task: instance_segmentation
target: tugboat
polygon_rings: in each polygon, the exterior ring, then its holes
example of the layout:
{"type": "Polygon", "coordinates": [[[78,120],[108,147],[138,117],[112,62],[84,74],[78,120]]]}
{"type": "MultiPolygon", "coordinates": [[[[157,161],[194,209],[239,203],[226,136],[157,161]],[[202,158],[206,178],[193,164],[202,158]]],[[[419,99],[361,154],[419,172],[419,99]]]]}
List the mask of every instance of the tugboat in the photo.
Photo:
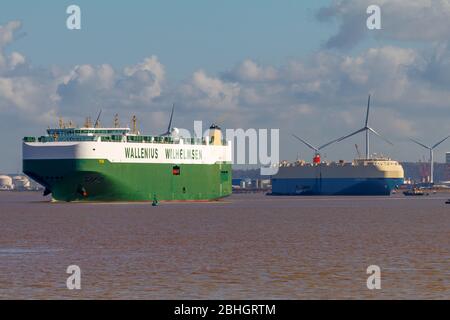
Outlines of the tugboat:
{"type": "Polygon", "coordinates": [[[406,196],[421,196],[428,195],[428,192],[427,194],[422,190],[418,188],[414,187],[413,188],[405,191],[402,193],[406,196]]]}

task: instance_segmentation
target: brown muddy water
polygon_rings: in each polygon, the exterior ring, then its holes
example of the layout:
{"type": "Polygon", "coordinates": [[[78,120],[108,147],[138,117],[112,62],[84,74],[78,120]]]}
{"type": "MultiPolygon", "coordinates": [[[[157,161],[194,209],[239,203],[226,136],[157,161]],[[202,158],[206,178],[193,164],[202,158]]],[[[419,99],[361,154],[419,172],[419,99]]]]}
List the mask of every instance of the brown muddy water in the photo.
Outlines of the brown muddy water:
{"type": "Polygon", "coordinates": [[[147,203],[90,204],[72,203],[49,203],[36,193],[21,193],[1,192],[0,197],[0,299],[295,299],[405,299],[450,299],[450,205],[445,205],[446,195],[407,198],[400,195],[389,197],[271,197],[260,194],[236,195],[219,202],[205,203],[164,203],[156,208],[147,203]],[[68,265],[78,265],[81,269],[81,290],[69,291],[66,286],[68,265]],[[378,265],[381,269],[381,290],[369,290],[366,285],[368,265],[378,265]]]}

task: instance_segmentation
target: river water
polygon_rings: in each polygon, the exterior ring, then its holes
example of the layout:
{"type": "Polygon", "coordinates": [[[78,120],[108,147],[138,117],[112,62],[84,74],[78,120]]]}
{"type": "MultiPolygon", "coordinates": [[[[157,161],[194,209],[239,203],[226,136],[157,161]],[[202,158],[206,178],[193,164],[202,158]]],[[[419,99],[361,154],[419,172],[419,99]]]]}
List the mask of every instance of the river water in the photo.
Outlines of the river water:
{"type": "Polygon", "coordinates": [[[0,197],[0,299],[274,299],[420,299],[450,299],[450,205],[445,205],[446,194],[426,197],[406,197],[399,195],[388,197],[272,197],[261,194],[240,194],[217,202],[203,203],[163,203],[157,208],[148,203],[85,204],[81,203],[51,203],[37,193],[21,193],[1,192],[0,197]],[[78,265],[81,270],[81,290],[68,290],[66,284],[68,265],[78,265]],[[367,289],[367,267],[375,264],[381,268],[381,290],[367,289]]]}

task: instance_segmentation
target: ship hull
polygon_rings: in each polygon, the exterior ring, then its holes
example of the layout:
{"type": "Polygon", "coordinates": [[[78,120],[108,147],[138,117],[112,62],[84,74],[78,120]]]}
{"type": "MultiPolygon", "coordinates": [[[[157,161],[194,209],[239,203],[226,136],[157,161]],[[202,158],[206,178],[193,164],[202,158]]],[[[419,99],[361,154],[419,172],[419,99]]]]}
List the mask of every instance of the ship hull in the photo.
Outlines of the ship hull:
{"type": "Polygon", "coordinates": [[[292,166],[280,167],[277,175],[272,177],[272,191],[274,195],[385,195],[390,195],[392,191],[404,183],[404,171],[401,165],[396,161],[385,159],[358,159],[351,163],[323,163],[316,165],[309,164],[292,166]]]}
{"type": "Polygon", "coordinates": [[[318,178],[304,179],[302,178],[295,178],[291,179],[272,179],[272,195],[362,195],[360,196],[368,195],[372,196],[381,195],[390,195],[392,191],[402,184],[403,184],[403,178],[318,178]]]}
{"type": "Polygon", "coordinates": [[[231,163],[201,164],[145,163],[128,163],[112,162],[102,159],[35,159],[23,160],[23,172],[45,187],[52,194],[52,198],[57,201],[152,201],[156,199],[160,201],[194,201],[219,199],[230,195],[232,191],[231,186],[231,163]]]}

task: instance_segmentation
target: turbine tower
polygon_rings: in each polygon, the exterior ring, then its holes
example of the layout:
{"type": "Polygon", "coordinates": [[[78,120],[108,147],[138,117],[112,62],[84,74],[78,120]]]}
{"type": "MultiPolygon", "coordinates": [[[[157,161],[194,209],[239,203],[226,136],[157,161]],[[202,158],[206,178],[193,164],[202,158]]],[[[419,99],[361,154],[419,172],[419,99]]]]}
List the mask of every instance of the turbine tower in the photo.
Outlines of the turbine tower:
{"type": "Polygon", "coordinates": [[[411,141],[429,150],[430,154],[430,184],[433,184],[434,182],[434,149],[437,147],[449,138],[450,136],[448,136],[438,142],[432,146],[428,146],[414,139],[410,138],[411,141]]]}
{"type": "Polygon", "coordinates": [[[370,159],[370,133],[373,133],[386,142],[391,145],[394,145],[390,141],[381,136],[379,133],[369,126],[369,117],[370,107],[371,95],[369,95],[368,100],[366,118],[364,127],[352,133],[340,138],[334,141],[339,142],[357,134],[363,132],[365,132],[366,140],[366,152],[365,157],[366,159],[370,159]]]}

